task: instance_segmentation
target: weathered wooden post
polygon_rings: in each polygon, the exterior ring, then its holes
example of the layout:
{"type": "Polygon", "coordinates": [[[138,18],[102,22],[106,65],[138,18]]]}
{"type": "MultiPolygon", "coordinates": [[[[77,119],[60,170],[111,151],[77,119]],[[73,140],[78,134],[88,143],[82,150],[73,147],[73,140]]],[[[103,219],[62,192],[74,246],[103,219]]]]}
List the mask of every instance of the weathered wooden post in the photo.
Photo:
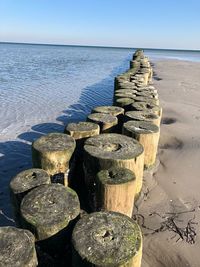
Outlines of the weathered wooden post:
{"type": "Polygon", "coordinates": [[[158,126],[159,128],[160,126],[160,117],[154,113],[150,111],[128,111],[127,113],[126,111],[124,118],[124,122],[126,122],[130,120],[141,121],[147,121],[152,123],[158,126]]]}
{"type": "Polygon", "coordinates": [[[47,185],[42,185],[34,189],[25,196],[22,201],[20,209],[23,223],[23,227],[31,231],[35,236],[37,241],[41,241],[40,244],[47,250],[52,253],[59,252],[64,248],[67,242],[69,242],[68,237],[70,237],[71,225],[79,214],[80,212],[80,206],[79,202],[78,197],[75,191],[71,189],[60,184],[51,184],[47,185]]]}
{"type": "Polygon", "coordinates": [[[75,149],[75,141],[72,137],[65,134],[59,133],[51,133],[41,137],[32,143],[32,155],[33,167],[37,168],[41,168],[47,171],[52,178],[53,182],[59,182],[67,186],[68,184],[68,179],[69,163],[73,153],[75,149]]]}
{"type": "Polygon", "coordinates": [[[14,215],[16,224],[19,226],[21,225],[20,220],[20,205],[22,200],[24,196],[34,188],[44,184],[50,184],[51,180],[49,174],[45,171],[41,169],[33,168],[34,169],[29,169],[21,172],[18,174],[11,180],[10,185],[10,190],[11,200],[13,207],[14,215]]]}
{"type": "Polygon", "coordinates": [[[160,117],[160,121],[161,121],[162,113],[162,108],[158,105],[154,105],[156,104],[151,103],[151,101],[147,102],[136,102],[131,104],[131,110],[140,111],[151,111],[151,112],[156,114],[160,117]]]}
{"type": "Polygon", "coordinates": [[[64,132],[71,136],[76,140],[76,147],[70,169],[69,182],[70,187],[74,189],[77,193],[82,207],[87,208],[87,200],[86,189],[84,180],[83,161],[83,149],[84,143],[86,139],[92,136],[99,135],[100,131],[100,128],[98,124],[90,122],[80,122],[76,123],[69,123],[66,127],[64,132]]]}
{"type": "Polygon", "coordinates": [[[130,98],[126,98],[124,97],[122,98],[117,98],[115,101],[115,105],[116,105],[123,108],[126,112],[127,111],[131,110],[133,102],[134,104],[135,102],[135,100],[130,98]]]}
{"type": "Polygon", "coordinates": [[[131,170],[124,168],[114,167],[107,170],[103,170],[97,173],[96,182],[97,186],[96,187],[96,193],[95,191],[97,202],[97,210],[102,210],[119,212],[131,217],[133,212],[134,204],[134,200],[136,189],[136,179],[134,174],[131,170]]]}
{"type": "Polygon", "coordinates": [[[142,186],[143,173],[144,163],[144,157],[143,148],[141,144],[137,141],[132,138],[119,134],[101,134],[101,135],[90,138],[86,140],[84,147],[85,152],[84,155],[84,164],[86,184],[87,185],[91,201],[95,201],[95,197],[96,183],[95,181],[97,172],[114,167],[121,167],[126,168],[134,172],[136,179],[136,194],[140,193],[142,186]]]}
{"type": "Polygon", "coordinates": [[[118,121],[118,126],[117,124],[116,131],[119,133],[121,133],[122,129],[123,118],[124,114],[124,109],[120,107],[116,106],[97,106],[99,107],[95,107],[92,111],[92,113],[102,113],[109,114],[113,116],[117,117],[118,121]]]}
{"type": "Polygon", "coordinates": [[[0,266],[11,267],[36,267],[38,264],[35,247],[35,239],[32,233],[27,230],[25,230],[13,227],[7,226],[9,227],[0,227],[0,266]]]}
{"type": "Polygon", "coordinates": [[[144,168],[148,168],[153,166],[156,160],[156,157],[159,139],[160,133],[159,128],[155,125],[149,122],[141,121],[133,121],[133,120],[127,122],[123,124],[123,134],[134,138],[140,142],[143,145],[144,149],[144,168]]]}
{"type": "Polygon", "coordinates": [[[87,121],[95,123],[99,125],[100,127],[100,133],[104,133],[115,132],[117,127],[118,121],[117,117],[106,113],[93,113],[89,115],[88,114],[87,121]]]}
{"type": "Polygon", "coordinates": [[[141,267],[142,251],[142,235],[139,226],[130,218],[124,214],[113,212],[96,212],[85,216],[77,223],[73,231],[72,238],[73,249],[72,264],[73,267],[83,266],[88,267],[92,266],[97,267],[106,267],[110,266],[121,267],[141,267]]]}

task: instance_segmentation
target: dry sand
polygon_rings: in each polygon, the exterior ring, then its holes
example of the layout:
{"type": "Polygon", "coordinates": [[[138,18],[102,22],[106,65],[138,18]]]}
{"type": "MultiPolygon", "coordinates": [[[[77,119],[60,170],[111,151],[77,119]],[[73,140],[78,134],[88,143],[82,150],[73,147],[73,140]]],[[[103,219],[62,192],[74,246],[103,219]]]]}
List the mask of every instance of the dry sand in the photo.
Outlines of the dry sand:
{"type": "Polygon", "coordinates": [[[161,127],[161,135],[158,156],[160,163],[156,172],[146,174],[143,189],[142,201],[138,201],[138,218],[144,234],[144,243],[142,267],[200,267],[200,158],[200,63],[175,60],[166,60],[164,61],[158,61],[154,63],[155,78],[154,85],[158,89],[160,101],[163,108],[163,119],[161,127]],[[168,230],[165,226],[168,220],[168,228],[173,226],[174,230],[178,225],[177,233],[168,230]],[[198,224],[191,224],[192,230],[185,228],[191,219],[198,224]],[[193,240],[189,238],[196,232],[195,244],[187,243],[193,240]],[[163,230],[157,232],[144,228],[158,229],[163,225],[163,230]],[[176,215],[176,219],[170,220],[173,215],[176,215]],[[179,228],[185,229],[185,237],[183,232],[179,228]],[[141,217],[144,216],[144,221],[141,217]]]}

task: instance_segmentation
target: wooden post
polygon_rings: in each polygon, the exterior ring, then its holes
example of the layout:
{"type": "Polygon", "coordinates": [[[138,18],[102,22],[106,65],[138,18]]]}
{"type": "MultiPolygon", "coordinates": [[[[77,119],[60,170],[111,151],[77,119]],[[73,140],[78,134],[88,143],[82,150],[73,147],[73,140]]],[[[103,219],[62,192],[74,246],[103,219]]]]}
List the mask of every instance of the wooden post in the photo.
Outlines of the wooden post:
{"type": "Polygon", "coordinates": [[[117,132],[121,133],[123,120],[124,113],[124,109],[120,107],[116,106],[97,106],[99,107],[95,107],[92,111],[92,113],[104,113],[109,114],[113,116],[116,116],[118,120],[117,132]]]}
{"type": "Polygon", "coordinates": [[[87,118],[87,122],[88,121],[98,124],[100,127],[100,133],[116,132],[116,127],[118,123],[118,121],[117,117],[113,116],[109,114],[103,113],[92,113],[94,114],[90,114],[87,118]]]}
{"type": "Polygon", "coordinates": [[[69,233],[70,229],[70,225],[80,213],[80,206],[79,202],[78,197],[75,191],[68,187],[66,187],[60,184],[50,184],[48,185],[42,185],[34,189],[25,196],[22,201],[20,209],[24,227],[34,233],[35,236],[38,242],[39,241],[43,240],[43,246],[45,246],[46,250],[53,251],[59,251],[63,249],[64,244],[69,241],[66,237],[69,233]]]}
{"type": "Polygon", "coordinates": [[[148,97],[152,99],[158,99],[158,94],[153,92],[149,90],[150,91],[145,90],[147,91],[142,90],[144,91],[140,90],[137,90],[135,94],[137,95],[135,96],[139,96],[148,97]]]}
{"type": "Polygon", "coordinates": [[[34,188],[44,184],[50,184],[51,180],[49,174],[45,171],[41,169],[32,168],[34,169],[29,169],[21,172],[18,174],[11,180],[10,185],[10,190],[11,200],[13,207],[14,215],[16,224],[19,226],[21,225],[20,220],[20,205],[22,200],[24,196],[34,188]]]}
{"type": "Polygon", "coordinates": [[[89,137],[97,135],[100,133],[100,128],[98,124],[90,122],[80,122],[76,123],[70,123],[67,125],[65,129],[65,133],[66,133],[73,137],[76,141],[76,148],[73,157],[70,169],[69,180],[68,178],[69,186],[72,188],[77,192],[82,207],[87,208],[87,202],[86,189],[84,180],[83,161],[83,148],[85,140],[89,137]]]}
{"type": "Polygon", "coordinates": [[[147,121],[152,123],[158,126],[159,128],[160,126],[160,117],[154,113],[150,111],[128,111],[127,113],[126,111],[124,118],[124,122],[126,122],[130,120],[141,121],[147,121]]]}
{"type": "Polygon", "coordinates": [[[126,215],[114,212],[96,212],[85,216],[77,223],[73,231],[72,238],[73,249],[72,260],[72,266],[75,267],[81,266],[88,267],[94,266],[95,267],[106,267],[110,266],[121,267],[141,267],[142,251],[142,235],[139,226],[130,218],[126,215]]]}
{"type": "Polygon", "coordinates": [[[77,123],[69,123],[65,128],[65,133],[73,137],[76,141],[84,139],[84,140],[89,137],[97,135],[100,133],[100,129],[98,125],[96,123],[88,122],[79,122],[77,123]]]}
{"type": "Polygon", "coordinates": [[[41,137],[32,143],[32,155],[33,167],[37,168],[41,168],[47,171],[52,177],[53,182],[59,182],[67,186],[68,180],[69,162],[75,149],[75,141],[72,137],[65,134],[57,133],[52,133],[41,137]]]}
{"type": "Polygon", "coordinates": [[[135,102],[145,102],[150,103],[155,105],[159,105],[159,99],[157,99],[152,97],[146,96],[137,96],[134,98],[135,102]]]}
{"type": "Polygon", "coordinates": [[[129,121],[123,124],[123,134],[134,138],[140,142],[143,145],[144,149],[144,166],[145,168],[149,168],[153,166],[156,160],[156,157],[159,139],[160,132],[158,127],[155,125],[149,122],[141,121],[129,121]]]}
{"type": "Polygon", "coordinates": [[[95,182],[97,172],[114,167],[121,167],[126,168],[134,172],[136,179],[137,188],[136,189],[136,195],[141,191],[143,175],[144,161],[143,147],[140,143],[132,138],[123,135],[117,134],[101,134],[101,135],[90,138],[86,140],[84,147],[84,164],[86,184],[88,188],[89,193],[91,196],[91,201],[93,201],[93,197],[95,190],[96,185],[95,182]]]}
{"type": "Polygon", "coordinates": [[[154,113],[160,117],[160,121],[161,121],[162,113],[162,108],[160,106],[153,104],[150,102],[136,102],[131,104],[131,110],[140,111],[152,111],[150,112],[154,113]]]}
{"type": "Polygon", "coordinates": [[[13,227],[7,226],[9,227],[0,227],[0,266],[15,267],[34,267],[38,266],[38,264],[35,247],[35,239],[31,232],[27,230],[20,229],[13,227]]]}
{"type": "Polygon", "coordinates": [[[115,105],[116,105],[120,107],[124,108],[125,111],[127,111],[131,110],[132,105],[135,101],[134,99],[126,98],[118,98],[117,100],[116,98],[115,105]]]}
{"type": "Polygon", "coordinates": [[[124,168],[114,167],[107,170],[103,170],[97,173],[97,177],[96,181],[97,185],[96,195],[97,203],[97,210],[102,210],[119,212],[131,217],[133,212],[134,204],[134,200],[136,189],[136,179],[134,174],[131,170],[124,168]]]}

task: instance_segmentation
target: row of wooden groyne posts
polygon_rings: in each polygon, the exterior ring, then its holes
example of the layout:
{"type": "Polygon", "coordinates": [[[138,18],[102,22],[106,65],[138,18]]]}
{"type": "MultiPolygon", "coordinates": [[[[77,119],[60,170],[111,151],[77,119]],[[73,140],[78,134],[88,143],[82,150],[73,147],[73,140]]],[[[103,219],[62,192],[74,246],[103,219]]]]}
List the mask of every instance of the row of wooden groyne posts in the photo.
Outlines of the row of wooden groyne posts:
{"type": "Polygon", "coordinates": [[[162,112],[159,102],[157,90],[152,86],[152,75],[153,71],[148,58],[144,54],[139,48],[134,54],[128,71],[116,77],[114,89],[113,106],[103,106],[94,108],[88,117],[86,122],[70,123],[65,127],[65,133],[52,133],[41,137],[32,143],[32,154],[33,168],[23,171],[14,177],[10,183],[11,198],[17,227],[0,227],[0,266],[18,267],[25,266],[64,266],[133,267],[140,267],[142,256],[142,235],[141,230],[137,223],[131,218],[135,202],[141,193],[144,169],[152,168],[155,163],[160,131],[160,124],[162,112]],[[50,265],[40,262],[48,260],[50,265]]]}

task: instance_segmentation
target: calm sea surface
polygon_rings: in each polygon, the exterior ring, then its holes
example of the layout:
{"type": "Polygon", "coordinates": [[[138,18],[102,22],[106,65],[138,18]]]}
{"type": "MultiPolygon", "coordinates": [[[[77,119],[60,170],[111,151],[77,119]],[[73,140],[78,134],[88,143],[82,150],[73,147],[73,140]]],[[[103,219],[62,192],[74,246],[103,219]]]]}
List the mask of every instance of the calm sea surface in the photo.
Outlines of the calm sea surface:
{"type": "MultiPolygon", "coordinates": [[[[11,210],[9,204],[8,184],[12,176],[22,170],[31,167],[31,149],[30,145],[33,140],[44,134],[55,131],[63,131],[64,125],[71,121],[84,120],[93,107],[99,105],[107,105],[112,104],[112,94],[114,77],[128,68],[134,49],[114,48],[86,47],[41,45],[8,44],[0,43],[0,225],[4,225],[12,223],[1,214],[1,210],[11,218],[11,210]]],[[[190,51],[154,50],[145,50],[145,54],[149,56],[152,61],[163,59],[175,59],[195,61],[200,61],[200,52],[190,51]]]]}

